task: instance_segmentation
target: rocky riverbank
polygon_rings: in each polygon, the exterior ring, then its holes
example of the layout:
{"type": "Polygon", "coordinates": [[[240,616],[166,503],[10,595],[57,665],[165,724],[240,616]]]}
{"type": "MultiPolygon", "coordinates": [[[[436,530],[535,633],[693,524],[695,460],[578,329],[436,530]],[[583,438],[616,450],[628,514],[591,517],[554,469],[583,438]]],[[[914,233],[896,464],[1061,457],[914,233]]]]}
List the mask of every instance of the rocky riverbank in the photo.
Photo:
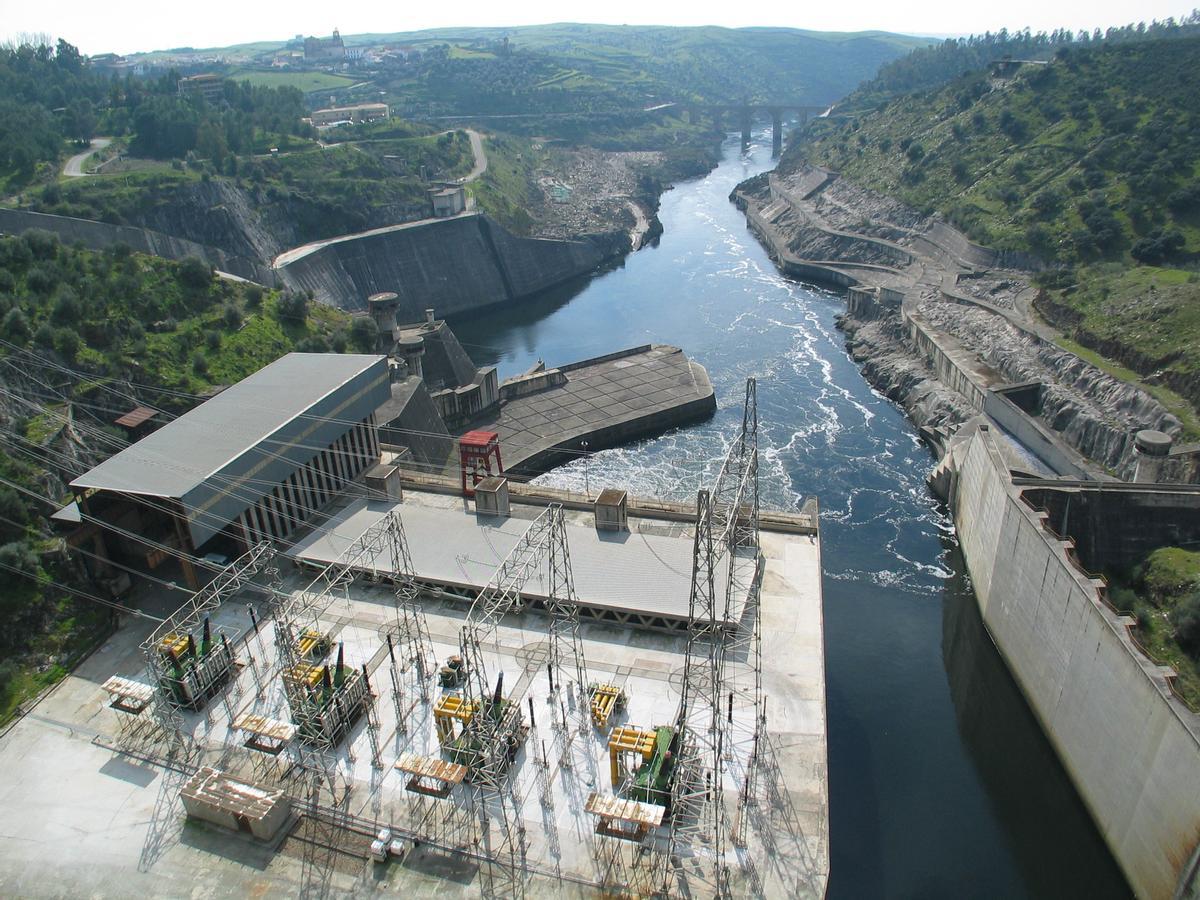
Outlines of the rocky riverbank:
{"type": "Polygon", "coordinates": [[[1041,383],[1039,404],[1031,416],[1086,460],[1098,472],[1129,478],[1135,465],[1133,433],[1147,427],[1178,435],[1180,422],[1144,391],[1111,377],[1053,343],[1055,333],[1030,312],[1034,293],[1028,270],[1008,268],[1015,260],[974,244],[945,223],[846,182],[830,171],[807,165],[785,175],[769,173],[740,184],[730,197],[746,212],[748,224],[786,274],[839,287],[881,289],[893,302],[852,303],[841,320],[849,351],[873,386],[902,405],[925,434],[948,433],[982,409],[983,392],[992,387],[1028,382],[1041,383]],[[955,366],[969,372],[974,390],[963,392],[921,344],[947,345],[955,366]]]}

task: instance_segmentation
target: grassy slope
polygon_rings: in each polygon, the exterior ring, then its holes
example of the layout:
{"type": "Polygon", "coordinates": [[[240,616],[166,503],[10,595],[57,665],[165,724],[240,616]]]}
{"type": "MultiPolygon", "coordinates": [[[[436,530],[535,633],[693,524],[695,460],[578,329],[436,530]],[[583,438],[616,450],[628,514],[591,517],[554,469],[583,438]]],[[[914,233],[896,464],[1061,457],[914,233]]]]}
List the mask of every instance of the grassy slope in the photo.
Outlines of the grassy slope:
{"type": "Polygon", "coordinates": [[[231,71],[225,76],[237,81],[248,81],[255,86],[270,87],[294,87],[306,93],[322,90],[337,90],[348,87],[355,83],[355,79],[345,76],[316,71],[265,71],[260,69],[240,68],[231,71]]]}
{"type": "Polygon", "coordinates": [[[1077,51],[1047,67],[1028,67],[1007,83],[992,83],[981,73],[966,76],[941,89],[897,97],[873,107],[854,95],[843,105],[850,118],[814,123],[781,163],[784,169],[805,158],[833,167],[858,183],[900,198],[926,212],[940,212],[982,244],[1031,253],[1070,271],[1051,282],[1041,309],[1075,341],[1111,357],[1153,383],[1164,384],[1194,404],[1200,403],[1200,280],[1189,271],[1200,246],[1200,221],[1195,210],[1177,205],[1178,192],[1194,182],[1200,153],[1200,84],[1194,68],[1200,38],[1077,51]],[[1163,231],[1179,233],[1184,247],[1162,266],[1136,265],[1130,250],[1163,231]]]}
{"type": "MultiPolygon", "coordinates": [[[[303,320],[284,313],[279,295],[252,290],[245,285],[214,279],[190,288],[181,277],[181,265],[137,254],[101,253],[61,246],[55,241],[36,243],[37,253],[25,255],[26,238],[0,238],[0,278],[4,281],[3,315],[19,309],[33,337],[14,334],[8,317],[0,327],[0,336],[59,363],[88,372],[88,381],[56,378],[56,386],[68,392],[76,403],[110,405],[113,400],[93,398],[89,386],[115,379],[196,395],[241,379],[301,344],[307,349],[327,349],[348,339],[349,316],[331,308],[310,305],[303,320]],[[83,339],[77,350],[69,351],[43,346],[39,335],[69,330],[83,339]],[[77,297],[74,314],[63,312],[63,296],[77,297]]],[[[73,599],[68,593],[5,573],[9,585],[0,595],[7,630],[0,642],[0,724],[10,716],[17,705],[59,679],[104,630],[105,608],[73,599]]],[[[49,462],[34,462],[10,446],[42,445],[62,427],[61,408],[48,403],[41,413],[0,421],[7,451],[0,455],[0,475],[43,494],[49,462]]],[[[18,539],[39,554],[52,552],[57,543],[46,534],[40,515],[45,510],[29,506],[27,527],[22,535],[5,533],[0,544],[18,539]]],[[[43,578],[72,583],[73,570],[45,560],[39,569],[43,578]]],[[[172,395],[143,391],[145,402],[179,411],[181,401],[172,395]]],[[[78,473],[54,470],[54,475],[63,480],[78,473]]],[[[53,347],[63,346],[55,335],[53,347]]]]}

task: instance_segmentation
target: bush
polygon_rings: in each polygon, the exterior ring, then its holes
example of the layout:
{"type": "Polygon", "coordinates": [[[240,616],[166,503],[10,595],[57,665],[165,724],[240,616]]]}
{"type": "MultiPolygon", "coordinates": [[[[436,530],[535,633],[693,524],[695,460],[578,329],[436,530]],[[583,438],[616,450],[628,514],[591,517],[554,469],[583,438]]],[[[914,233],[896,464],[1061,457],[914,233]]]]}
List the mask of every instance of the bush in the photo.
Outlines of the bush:
{"type": "Polygon", "coordinates": [[[282,295],[276,303],[276,316],[281,320],[303,323],[307,319],[308,305],[308,300],[304,295],[289,292],[282,295]]]}
{"type": "Polygon", "coordinates": [[[10,542],[18,538],[23,534],[28,521],[28,512],[23,500],[18,492],[6,486],[0,486],[0,540],[10,542]]]}
{"type": "Polygon", "coordinates": [[[0,324],[7,339],[15,344],[25,345],[31,337],[31,329],[28,319],[23,311],[17,307],[7,313],[0,324]]]}
{"type": "Polygon", "coordinates": [[[1183,249],[1185,241],[1182,234],[1176,231],[1168,230],[1159,230],[1153,234],[1134,243],[1130,252],[1134,259],[1141,263],[1148,265],[1160,265],[1176,257],[1183,249]]]}
{"type": "Polygon", "coordinates": [[[208,360],[202,351],[197,351],[192,358],[192,368],[194,373],[202,377],[207,375],[209,368],[208,360]]]}
{"type": "Polygon", "coordinates": [[[42,347],[52,347],[54,340],[54,328],[47,322],[43,322],[38,328],[34,334],[33,339],[36,345],[42,347]]]}
{"type": "Polygon", "coordinates": [[[81,311],[79,301],[74,292],[69,287],[65,287],[60,290],[51,313],[51,320],[57,325],[73,325],[79,321],[81,311]]]}
{"type": "Polygon", "coordinates": [[[237,330],[242,325],[242,315],[239,309],[235,306],[231,304],[226,306],[223,311],[223,320],[226,327],[230,330],[237,330]]]}
{"type": "Polygon", "coordinates": [[[222,343],[222,335],[219,331],[213,330],[207,330],[204,335],[207,348],[211,351],[219,350],[222,343]]]}
{"type": "Polygon", "coordinates": [[[176,273],[177,278],[181,285],[190,290],[197,291],[207,288],[213,277],[213,268],[197,257],[186,257],[178,266],[176,273]]]}
{"type": "Polygon", "coordinates": [[[81,340],[77,332],[70,328],[59,328],[54,330],[53,339],[53,346],[56,351],[69,361],[74,361],[81,346],[81,340]]]}
{"type": "Polygon", "coordinates": [[[247,306],[252,309],[256,309],[260,307],[262,303],[264,295],[264,291],[260,286],[252,284],[246,287],[245,291],[245,295],[247,306]]]}
{"type": "Polygon", "coordinates": [[[1194,658],[1200,658],[1200,590],[1192,593],[1181,602],[1170,614],[1170,621],[1175,630],[1175,639],[1186,652],[1194,658]]]}
{"type": "Polygon", "coordinates": [[[364,353],[369,353],[375,350],[379,330],[374,320],[368,316],[359,316],[353,322],[351,328],[350,339],[355,348],[364,353]]]}

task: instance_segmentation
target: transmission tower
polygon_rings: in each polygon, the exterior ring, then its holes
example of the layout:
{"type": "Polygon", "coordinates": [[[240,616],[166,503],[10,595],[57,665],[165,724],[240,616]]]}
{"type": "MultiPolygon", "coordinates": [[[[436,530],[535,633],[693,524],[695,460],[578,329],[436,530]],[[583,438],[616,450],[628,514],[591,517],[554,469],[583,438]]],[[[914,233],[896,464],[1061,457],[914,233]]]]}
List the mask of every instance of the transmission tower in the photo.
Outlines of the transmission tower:
{"type": "Polygon", "coordinates": [[[693,568],[689,604],[689,631],[673,749],[675,761],[671,793],[671,820],[666,861],[668,881],[675,862],[684,851],[694,856],[709,856],[713,861],[713,890],[719,897],[728,893],[727,872],[724,860],[723,759],[725,732],[720,708],[723,686],[725,645],[720,603],[716,589],[717,552],[713,538],[713,511],[709,491],[701,490],[697,497],[697,519],[693,553],[693,568]]]}
{"type": "Polygon", "coordinates": [[[493,691],[489,680],[485,651],[499,656],[497,629],[504,615],[520,607],[522,590],[530,580],[541,575],[542,564],[547,562],[547,609],[551,619],[550,672],[559,673],[565,662],[571,665],[581,690],[586,691],[586,666],[581,644],[562,506],[554,503],[533,521],[472,605],[461,635],[461,651],[467,670],[463,705],[473,713],[461,736],[445,749],[470,769],[469,778],[475,787],[474,800],[481,825],[487,829],[488,861],[482,871],[485,895],[499,897],[524,896],[524,830],[508,776],[510,765],[527,732],[521,706],[521,685],[504,697],[502,671],[493,691]],[[493,842],[488,815],[489,806],[501,829],[493,842]]]}

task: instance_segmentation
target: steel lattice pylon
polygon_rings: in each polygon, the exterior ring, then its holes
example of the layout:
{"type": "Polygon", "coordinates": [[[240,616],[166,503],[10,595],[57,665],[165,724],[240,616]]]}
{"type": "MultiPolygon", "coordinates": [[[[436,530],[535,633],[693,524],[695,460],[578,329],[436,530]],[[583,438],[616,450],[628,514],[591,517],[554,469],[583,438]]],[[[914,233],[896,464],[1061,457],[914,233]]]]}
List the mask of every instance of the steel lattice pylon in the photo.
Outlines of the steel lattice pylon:
{"type": "Polygon", "coordinates": [[[726,868],[724,860],[723,761],[725,732],[720,714],[725,648],[720,602],[716,591],[716,568],[718,556],[713,537],[713,511],[709,491],[701,490],[697,497],[697,513],[692,580],[689,602],[689,632],[674,743],[674,769],[671,787],[671,821],[666,861],[668,882],[675,862],[684,851],[695,855],[702,845],[713,861],[713,890],[718,896],[727,893],[726,868]]]}
{"type": "Polygon", "coordinates": [[[582,690],[586,691],[587,672],[579,632],[577,604],[573,587],[563,508],[554,503],[534,520],[473,603],[461,634],[461,651],[468,670],[464,693],[477,712],[463,738],[469,752],[473,797],[481,826],[485,831],[489,861],[482,869],[484,893],[488,896],[511,897],[524,896],[524,830],[508,776],[513,754],[527,732],[519,695],[503,696],[500,682],[493,693],[484,652],[500,655],[496,631],[504,615],[521,607],[523,587],[542,574],[541,566],[546,562],[545,581],[546,609],[550,616],[550,666],[558,677],[564,662],[569,663],[582,690]],[[501,829],[493,841],[488,814],[489,808],[501,829]]]}
{"type": "Polygon", "coordinates": [[[415,583],[415,573],[402,521],[398,513],[394,510],[387,515],[386,532],[392,571],[395,581],[395,652],[399,652],[403,669],[411,664],[421,699],[428,700],[430,696],[430,678],[435,666],[435,655],[423,608],[419,601],[419,589],[415,583]]]}
{"type": "Polygon", "coordinates": [[[712,860],[712,891],[721,897],[729,892],[728,866],[725,857],[726,814],[723,801],[727,774],[738,778],[738,815],[734,830],[734,844],[744,845],[744,806],[754,794],[754,776],[761,724],[761,626],[759,612],[759,559],[758,424],[755,379],[747,380],[741,431],[727,453],[712,491],[698,492],[692,581],[689,602],[689,632],[676,732],[677,749],[667,861],[668,873],[682,853],[703,850],[712,860]],[[735,700],[740,712],[749,707],[749,735],[743,715],[734,720],[735,700]],[[749,744],[741,757],[733,753],[735,741],[749,744]],[[741,761],[742,772],[730,770],[741,761]]]}

